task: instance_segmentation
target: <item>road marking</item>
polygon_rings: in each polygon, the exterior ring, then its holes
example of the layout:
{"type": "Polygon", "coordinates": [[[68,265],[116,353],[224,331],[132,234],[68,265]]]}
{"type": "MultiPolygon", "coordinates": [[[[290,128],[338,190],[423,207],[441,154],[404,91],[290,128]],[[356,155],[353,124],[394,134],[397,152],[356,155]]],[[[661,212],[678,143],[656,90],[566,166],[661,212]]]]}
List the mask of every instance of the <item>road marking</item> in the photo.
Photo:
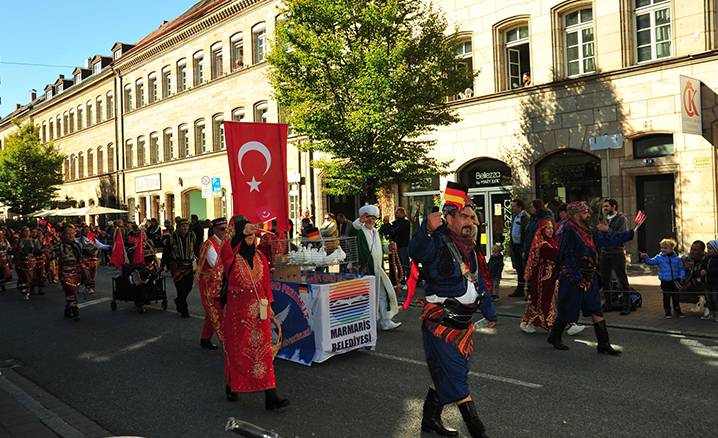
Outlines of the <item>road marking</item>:
{"type": "Polygon", "coordinates": [[[99,298],[92,300],[80,303],[77,307],[82,308],[90,306],[97,304],[99,304],[110,301],[113,299],[109,297],[101,297],[103,298],[99,298]]]}
{"type": "MultiPolygon", "coordinates": [[[[484,373],[469,371],[469,375],[480,378],[521,386],[533,389],[538,389],[543,387],[543,385],[535,383],[527,382],[521,380],[484,373]]],[[[384,353],[380,353],[375,351],[369,351],[365,353],[372,355],[391,360],[427,367],[425,362],[399,356],[396,356],[384,353]]]]}

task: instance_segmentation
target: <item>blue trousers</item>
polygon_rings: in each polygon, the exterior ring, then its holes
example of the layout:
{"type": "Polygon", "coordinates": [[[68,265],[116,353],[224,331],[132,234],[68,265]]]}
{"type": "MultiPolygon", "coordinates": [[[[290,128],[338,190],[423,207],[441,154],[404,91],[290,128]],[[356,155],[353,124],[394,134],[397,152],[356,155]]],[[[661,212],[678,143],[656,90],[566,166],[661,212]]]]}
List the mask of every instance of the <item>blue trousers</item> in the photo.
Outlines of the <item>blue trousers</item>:
{"type": "Polygon", "coordinates": [[[422,336],[426,359],[432,380],[436,390],[438,400],[441,405],[457,402],[464,399],[470,395],[468,382],[469,360],[463,357],[456,346],[437,337],[422,324],[422,336]]]}

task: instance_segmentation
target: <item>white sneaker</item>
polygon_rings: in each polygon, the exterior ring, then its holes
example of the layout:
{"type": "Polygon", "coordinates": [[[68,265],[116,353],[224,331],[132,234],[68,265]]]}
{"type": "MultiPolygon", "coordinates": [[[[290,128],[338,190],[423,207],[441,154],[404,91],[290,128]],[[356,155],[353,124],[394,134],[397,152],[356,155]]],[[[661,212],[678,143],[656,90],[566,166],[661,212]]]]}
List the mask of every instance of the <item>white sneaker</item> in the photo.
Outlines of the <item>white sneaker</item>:
{"type": "Polygon", "coordinates": [[[528,325],[523,322],[521,322],[519,328],[524,332],[529,334],[533,334],[537,332],[536,331],[534,327],[530,325],[528,325]]]}
{"type": "Polygon", "coordinates": [[[406,284],[402,284],[401,286],[401,290],[405,291],[409,289],[408,288],[406,284]]]}
{"type": "Polygon", "coordinates": [[[391,320],[382,320],[380,323],[381,330],[386,331],[392,330],[397,328],[401,326],[403,324],[400,322],[395,322],[391,320]]]}
{"type": "Polygon", "coordinates": [[[711,312],[710,308],[706,307],[704,307],[703,317],[700,319],[709,319],[711,312]]]}
{"type": "Polygon", "coordinates": [[[573,324],[567,329],[567,334],[571,336],[576,335],[582,332],[586,327],[586,326],[578,324],[573,324]]]}

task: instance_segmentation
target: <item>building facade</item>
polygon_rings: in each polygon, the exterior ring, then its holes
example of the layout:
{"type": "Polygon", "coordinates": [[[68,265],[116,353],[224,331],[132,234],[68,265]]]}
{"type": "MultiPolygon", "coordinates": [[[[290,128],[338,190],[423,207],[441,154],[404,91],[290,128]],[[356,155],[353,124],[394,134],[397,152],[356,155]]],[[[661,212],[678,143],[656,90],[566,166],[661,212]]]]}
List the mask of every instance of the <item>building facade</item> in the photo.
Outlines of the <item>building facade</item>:
{"type": "MultiPolygon", "coordinates": [[[[614,196],[630,218],[639,209],[646,210],[649,220],[630,250],[656,250],[659,238],[672,236],[685,248],[694,240],[715,238],[717,223],[715,144],[718,127],[715,91],[718,87],[718,43],[716,2],[707,0],[503,0],[438,0],[433,3],[446,13],[450,29],[463,38],[457,52],[477,75],[473,87],[450,99],[463,120],[435,132],[437,159],[453,161],[450,174],[398,189],[397,203],[406,206],[415,225],[423,219],[447,180],[466,182],[486,224],[482,239],[485,246],[504,241],[510,218],[510,201],[513,197],[542,198],[553,208],[566,201],[614,196]],[[699,134],[684,129],[686,104],[700,102],[699,134]],[[688,90],[683,76],[700,82],[688,90]]],[[[11,118],[30,119],[40,127],[43,139],[55,141],[67,155],[61,194],[86,205],[125,205],[131,217],[218,216],[231,211],[231,191],[222,130],[223,120],[278,121],[281,113],[271,96],[264,59],[281,3],[267,0],[204,0],[133,45],[116,43],[110,57],[95,56],[69,80],[62,76],[10,116],[0,120],[0,139],[12,132],[11,118]],[[202,196],[203,177],[220,177],[222,189],[206,198],[202,196]]],[[[312,156],[289,145],[290,198],[292,217],[307,208],[317,217],[326,210],[354,214],[359,199],[323,196],[320,176],[309,166],[312,156]]]]}

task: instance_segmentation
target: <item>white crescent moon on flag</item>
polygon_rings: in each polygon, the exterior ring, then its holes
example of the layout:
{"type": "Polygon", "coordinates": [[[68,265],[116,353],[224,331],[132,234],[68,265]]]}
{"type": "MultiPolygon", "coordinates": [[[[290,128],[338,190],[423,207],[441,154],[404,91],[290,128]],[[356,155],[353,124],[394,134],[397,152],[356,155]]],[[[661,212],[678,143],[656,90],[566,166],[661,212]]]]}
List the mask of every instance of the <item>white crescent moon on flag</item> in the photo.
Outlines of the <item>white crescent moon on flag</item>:
{"type": "Polygon", "coordinates": [[[250,141],[242,145],[238,153],[238,161],[241,173],[245,175],[242,165],[243,156],[247,153],[251,151],[256,151],[260,153],[264,156],[266,163],[266,168],[263,174],[266,174],[270,168],[272,159],[271,154],[267,147],[263,143],[256,141],[250,141]]]}

